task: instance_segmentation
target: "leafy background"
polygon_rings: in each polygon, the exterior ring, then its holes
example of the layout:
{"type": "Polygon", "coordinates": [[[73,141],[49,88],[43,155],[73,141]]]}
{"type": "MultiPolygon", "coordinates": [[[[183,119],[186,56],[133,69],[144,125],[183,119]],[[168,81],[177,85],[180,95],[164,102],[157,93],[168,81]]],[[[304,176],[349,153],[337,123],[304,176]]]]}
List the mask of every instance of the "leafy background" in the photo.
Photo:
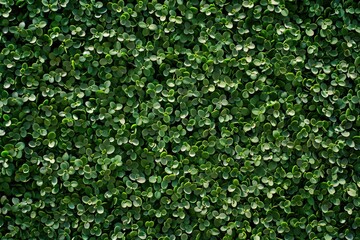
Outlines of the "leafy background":
{"type": "Polygon", "coordinates": [[[63,0],[0,0],[0,239],[334,239],[360,239],[359,193],[360,181],[360,90],[360,5],[357,1],[333,0],[259,0],[240,1],[208,0],[127,1],[63,0]]]}

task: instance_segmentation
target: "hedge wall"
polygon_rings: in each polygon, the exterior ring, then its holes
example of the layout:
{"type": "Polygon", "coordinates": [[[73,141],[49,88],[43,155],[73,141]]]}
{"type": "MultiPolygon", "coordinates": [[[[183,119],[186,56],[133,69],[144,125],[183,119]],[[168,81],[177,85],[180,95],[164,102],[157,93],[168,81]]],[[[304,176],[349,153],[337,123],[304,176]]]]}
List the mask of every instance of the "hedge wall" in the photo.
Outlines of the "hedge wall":
{"type": "Polygon", "coordinates": [[[355,0],[233,0],[98,1],[94,0],[0,0],[0,239],[164,239],[255,239],[360,239],[360,74],[360,2],[355,0]]]}

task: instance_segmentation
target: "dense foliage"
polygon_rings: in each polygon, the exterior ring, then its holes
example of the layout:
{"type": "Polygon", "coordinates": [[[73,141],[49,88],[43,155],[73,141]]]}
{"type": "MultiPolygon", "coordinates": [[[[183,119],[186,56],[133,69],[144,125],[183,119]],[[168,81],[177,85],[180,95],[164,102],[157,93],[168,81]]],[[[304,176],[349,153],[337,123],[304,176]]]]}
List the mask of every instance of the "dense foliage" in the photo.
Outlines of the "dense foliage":
{"type": "Polygon", "coordinates": [[[0,0],[0,239],[7,239],[252,239],[360,239],[360,231],[360,2],[353,0],[251,0],[227,1],[223,0],[107,1],[83,0],[0,0]]]}

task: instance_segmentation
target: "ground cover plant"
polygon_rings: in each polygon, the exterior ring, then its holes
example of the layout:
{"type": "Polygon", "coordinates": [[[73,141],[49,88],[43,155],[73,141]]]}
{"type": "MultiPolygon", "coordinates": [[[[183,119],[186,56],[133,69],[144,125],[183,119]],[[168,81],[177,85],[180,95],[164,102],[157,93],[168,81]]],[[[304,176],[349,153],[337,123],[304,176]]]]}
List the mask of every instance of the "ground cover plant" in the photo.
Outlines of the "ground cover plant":
{"type": "Polygon", "coordinates": [[[107,1],[85,0],[0,0],[0,239],[164,239],[255,239],[360,239],[360,105],[360,2],[353,0],[249,0],[227,1],[223,0],[107,1]]]}

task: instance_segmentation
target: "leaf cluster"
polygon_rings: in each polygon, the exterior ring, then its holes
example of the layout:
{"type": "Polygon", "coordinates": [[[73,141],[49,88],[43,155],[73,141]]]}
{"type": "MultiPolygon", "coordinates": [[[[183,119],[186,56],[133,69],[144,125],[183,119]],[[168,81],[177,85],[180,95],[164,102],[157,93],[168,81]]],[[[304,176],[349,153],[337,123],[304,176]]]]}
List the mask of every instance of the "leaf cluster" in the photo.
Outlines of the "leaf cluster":
{"type": "Polygon", "coordinates": [[[360,106],[360,5],[357,1],[321,0],[246,0],[242,1],[202,0],[130,1],[0,0],[0,239],[234,239],[358,239],[360,226],[360,106]]]}

